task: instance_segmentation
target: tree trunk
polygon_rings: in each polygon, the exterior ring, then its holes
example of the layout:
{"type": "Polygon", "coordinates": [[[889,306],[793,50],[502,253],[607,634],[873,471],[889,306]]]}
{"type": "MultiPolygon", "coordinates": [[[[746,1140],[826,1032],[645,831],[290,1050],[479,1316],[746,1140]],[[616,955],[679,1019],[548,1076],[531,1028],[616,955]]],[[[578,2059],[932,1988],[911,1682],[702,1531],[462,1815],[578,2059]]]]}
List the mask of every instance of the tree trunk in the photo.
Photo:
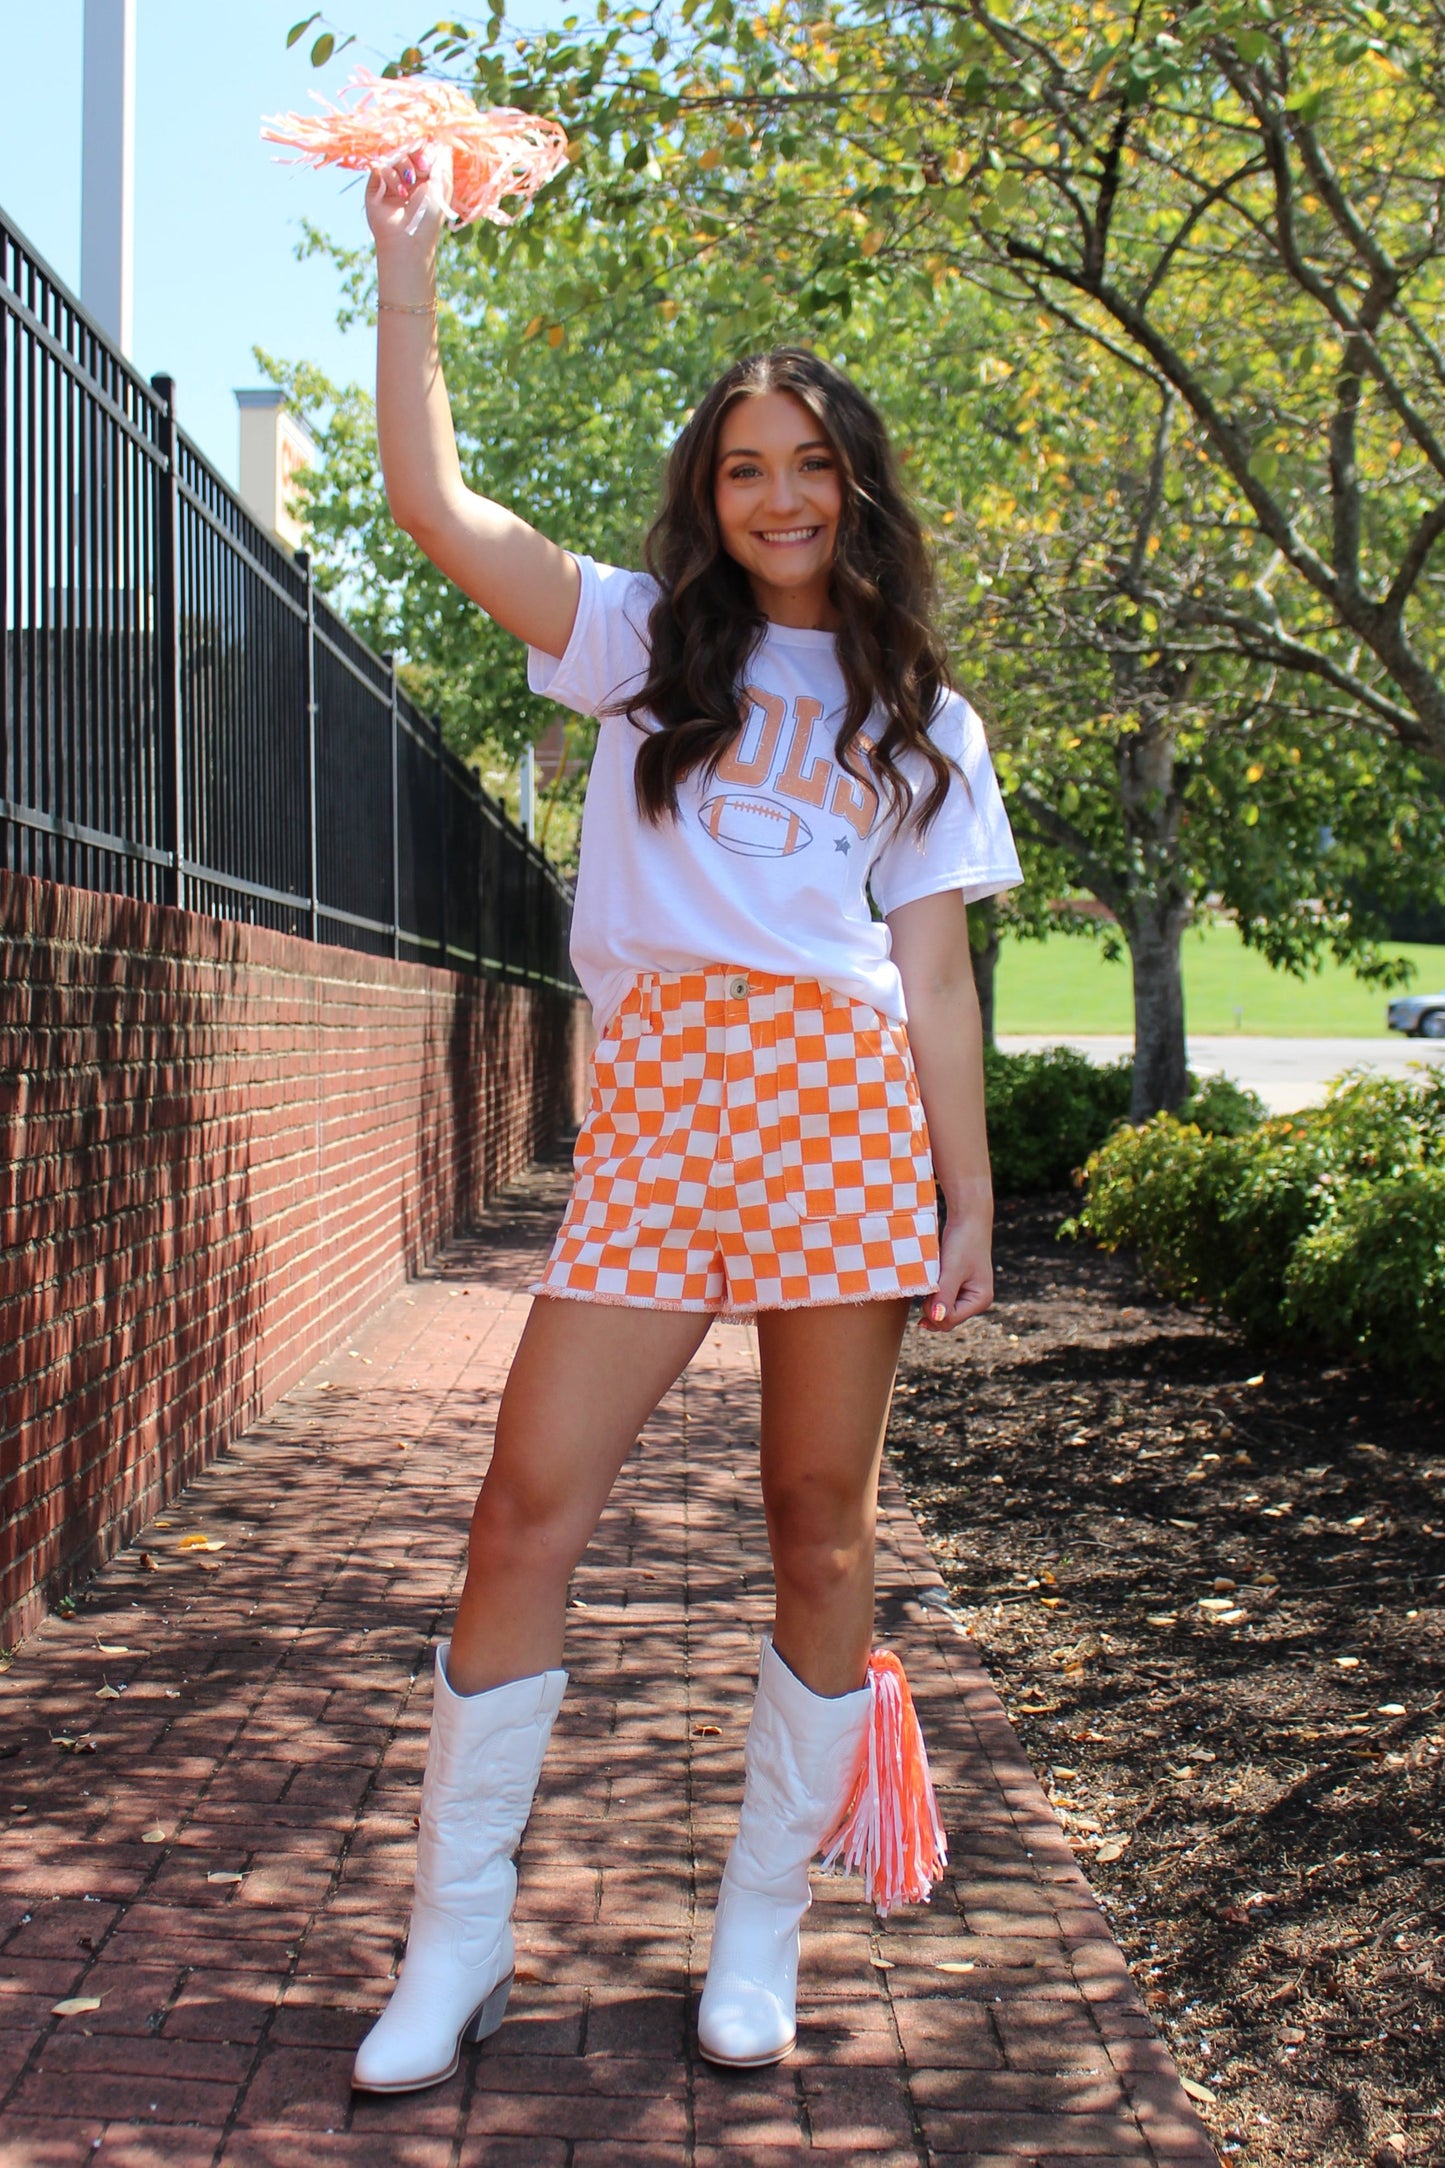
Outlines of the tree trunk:
{"type": "Polygon", "coordinates": [[[985,1048],[992,1050],[995,1045],[995,980],[1001,942],[998,926],[998,905],[996,897],[989,897],[969,908],[970,951],[973,974],[979,1002],[985,1048]]]}
{"type": "Polygon", "coordinates": [[[1124,929],[1130,950],[1135,1008],[1135,1051],[1131,1119],[1140,1123],[1161,1110],[1176,1110],[1188,1093],[1181,944],[1189,913],[1185,905],[1140,904],[1124,929]]]}

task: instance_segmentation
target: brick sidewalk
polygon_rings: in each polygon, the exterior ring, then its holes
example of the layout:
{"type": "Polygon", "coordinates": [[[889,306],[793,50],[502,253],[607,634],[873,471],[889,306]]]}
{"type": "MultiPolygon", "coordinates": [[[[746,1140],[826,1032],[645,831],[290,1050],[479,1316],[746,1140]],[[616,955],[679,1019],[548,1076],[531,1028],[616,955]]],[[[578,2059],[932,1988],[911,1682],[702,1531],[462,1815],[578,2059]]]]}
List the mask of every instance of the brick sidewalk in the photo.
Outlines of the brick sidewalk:
{"type": "Polygon", "coordinates": [[[777,2070],[728,2077],[697,2060],[691,2022],[706,1957],[706,1920],[734,1820],[757,1637],[771,1613],[766,1548],[754,1474],[755,1348],[744,1327],[719,1327],[646,1433],[577,1579],[568,1655],[572,1676],[522,1858],[517,1985],[506,2024],[442,2089],[387,2101],[350,2098],[349,2062],[400,1952],[426,1733],[429,1648],[449,1617],[490,1418],[527,1304],[523,1289],[560,1206],[560,1177],[544,1173],[511,1194],[483,1231],[370,1321],[107,1570],[73,1621],[48,1620],[0,1683],[0,1804],[6,1823],[0,1906],[0,2167],[438,2168],[779,2168],[824,2154],[886,2168],[1082,2168],[1102,2162],[1204,2168],[1216,2159],[976,1657],[940,1607],[940,1580],[898,1489],[889,1482],[880,1555],[879,1629],[903,1652],[930,1744],[956,1865],[932,1904],[878,1927],[846,1884],[822,1884],[805,1933],[800,2048],[777,2070]],[[54,2018],[56,2001],[94,1996],[100,2009],[54,2018]],[[224,1549],[179,1548],[198,1534],[224,1549]]]}

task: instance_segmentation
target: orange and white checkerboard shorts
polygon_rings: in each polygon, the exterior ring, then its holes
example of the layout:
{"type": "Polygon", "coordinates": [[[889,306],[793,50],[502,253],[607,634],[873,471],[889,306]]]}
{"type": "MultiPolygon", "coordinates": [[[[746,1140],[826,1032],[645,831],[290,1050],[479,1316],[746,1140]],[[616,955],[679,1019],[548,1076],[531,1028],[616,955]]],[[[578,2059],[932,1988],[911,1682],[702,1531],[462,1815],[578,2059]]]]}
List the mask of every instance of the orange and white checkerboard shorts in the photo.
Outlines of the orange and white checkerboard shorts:
{"type": "Polygon", "coordinates": [[[936,1285],[938,1260],[935,1188],[925,1119],[904,1027],[867,1005],[814,983],[718,965],[680,974],[643,973],[612,1017],[596,1046],[590,1106],[574,1152],[575,1186],[545,1271],[532,1292],[618,1304],[742,1314],[761,1310],[924,1295],[936,1285]]]}

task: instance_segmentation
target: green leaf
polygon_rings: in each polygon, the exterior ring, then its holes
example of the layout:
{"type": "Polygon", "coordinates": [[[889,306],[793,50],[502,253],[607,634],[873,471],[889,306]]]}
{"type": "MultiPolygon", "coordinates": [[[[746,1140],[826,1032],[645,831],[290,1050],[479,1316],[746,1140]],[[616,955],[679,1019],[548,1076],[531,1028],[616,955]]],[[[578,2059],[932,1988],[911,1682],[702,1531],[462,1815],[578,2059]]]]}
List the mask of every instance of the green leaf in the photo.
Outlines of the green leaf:
{"type": "Polygon", "coordinates": [[[293,25],[287,34],[285,42],[287,50],[292,48],[320,17],[320,11],[315,11],[311,16],[293,25]]]}
{"type": "Polygon", "coordinates": [[[331,57],[335,47],[335,37],[328,32],[317,38],[311,49],[310,58],[312,66],[318,68],[324,65],[331,57]]]}

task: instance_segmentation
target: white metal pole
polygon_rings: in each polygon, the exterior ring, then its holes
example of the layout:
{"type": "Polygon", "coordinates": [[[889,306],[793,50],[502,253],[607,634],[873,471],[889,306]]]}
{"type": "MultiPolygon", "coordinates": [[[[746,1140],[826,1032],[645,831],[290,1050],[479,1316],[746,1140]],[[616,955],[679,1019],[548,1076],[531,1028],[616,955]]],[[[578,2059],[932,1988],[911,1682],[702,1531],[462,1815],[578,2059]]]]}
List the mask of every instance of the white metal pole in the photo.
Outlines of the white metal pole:
{"type": "Polygon", "coordinates": [[[135,16],[134,0],[84,0],[81,297],[86,307],[127,355],[132,348],[132,290],[135,16]]]}
{"type": "Polygon", "coordinates": [[[534,746],[529,743],[523,753],[520,776],[519,801],[520,823],[529,841],[536,841],[536,758],[534,746]]]}

